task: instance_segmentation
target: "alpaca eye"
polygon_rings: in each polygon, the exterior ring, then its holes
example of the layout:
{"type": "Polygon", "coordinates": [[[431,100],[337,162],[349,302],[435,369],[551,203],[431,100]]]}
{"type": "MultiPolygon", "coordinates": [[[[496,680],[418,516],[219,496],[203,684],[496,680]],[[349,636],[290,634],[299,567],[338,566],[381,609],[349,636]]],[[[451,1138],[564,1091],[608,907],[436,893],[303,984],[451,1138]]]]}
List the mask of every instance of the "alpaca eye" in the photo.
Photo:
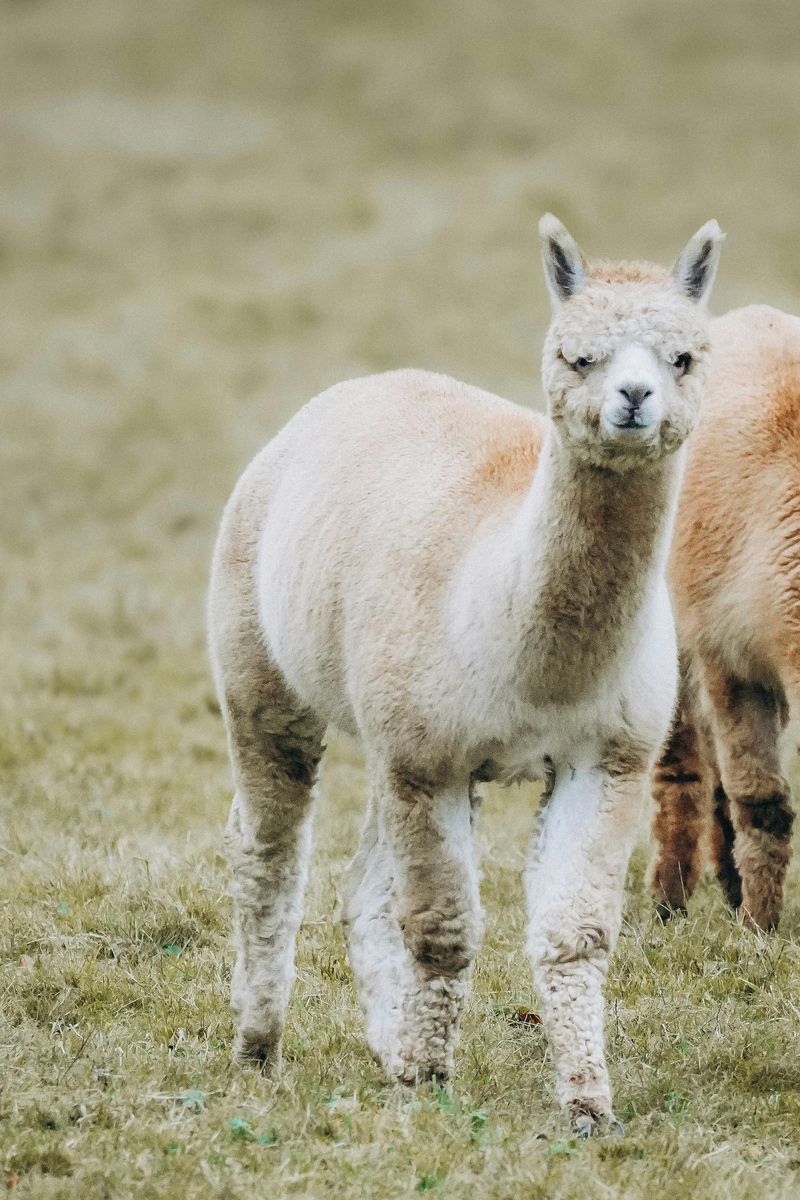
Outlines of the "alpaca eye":
{"type": "Polygon", "coordinates": [[[594,361],[593,359],[586,357],[579,357],[568,364],[572,369],[581,372],[588,370],[593,365],[594,361]]]}
{"type": "Polygon", "coordinates": [[[693,363],[693,359],[690,353],[681,353],[673,362],[673,368],[679,377],[688,373],[693,363]]]}

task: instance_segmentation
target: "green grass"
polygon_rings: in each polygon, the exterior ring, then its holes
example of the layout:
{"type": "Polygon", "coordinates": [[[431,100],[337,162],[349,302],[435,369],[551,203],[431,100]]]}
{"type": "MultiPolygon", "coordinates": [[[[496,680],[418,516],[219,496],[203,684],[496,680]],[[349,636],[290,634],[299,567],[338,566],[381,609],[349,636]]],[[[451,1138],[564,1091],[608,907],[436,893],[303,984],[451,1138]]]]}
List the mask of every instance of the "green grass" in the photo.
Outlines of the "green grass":
{"type": "MultiPolygon", "coordinates": [[[[586,1145],[569,1139],[553,1103],[547,1052],[539,1026],[519,1021],[520,1010],[535,1008],[524,954],[519,869],[534,798],[521,791],[491,792],[483,821],[485,898],[490,918],[452,1094],[425,1087],[413,1092],[387,1085],[362,1044],[361,1021],[338,930],[332,922],[336,881],[357,833],[363,770],[352,748],[334,745],[324,776],[316,861],[299,951],[299,976],[287,1026],[285,1075],[277,1084],[230,1065],[231,1023],[227,1008],[229,911],[223,869],[215,850],[225,770],[220,751],[194,756],[194,776],[218,779],[219,802],[189,806],[154,830],[124,788],[81,816],[73,801],[70,827],[57,837],[54,814],[20,827],[6,852],[8,869],[3,893],[4,1079],[0,1101],[0,1155],[22,1196],[248,1196],[256,1185],[273,1194],[350,1197],[409,1195],[427,1190],[445,1196],[668,1196],[761,1196],[768,1171],[771,1196],[795,1196],[800,1169],[800,1051],[796,1034],[800,948],[789,938],[755,938],[727,920],[718,896],[704,888],[690,919],[664,930],[640,893],[640,863],[633,873],[631,903],[609,985],[609,1037],[618,1108],[627,1125],[623,1140],[586,1145]]],[[[793,894],[785,923],[796,929],[799,908],[793,894]]],[[[49,785],[66,798],[76,785],[72,780],[49,785]]],[[[208,714],[195,716],[198,747],[208,714]]]]}
{"type": "Polygon", "coordinates": [[[653,5],[627,0],[596,4],[372,3],[6,0],[0,11],[0,373],[3,401],[0,484],[0,1161],[10,1192],[21,1197],[467,1196],[732,1198],[796,1196],[800,1187],[800,889],[793,869],[781,935],[760,939],[730,923],[713,888],[703,886],[688,920],[662,929],[641,890],[643,855],[634,864],[624,936],[609,981],[609,1045],[624,1139],[583,1145],[570,1141],[552,1101],[550,1065],[540,1028],[515,1017],[536,1005],[524,956],[519,872],[536,794],[491,792],[481,824],[489,921],[452,1094],[388,1087],[368,1055],[340,935],[332,919],[337,879],[356,841],[365,781],[355,749],[335,741],[324,771],[312,877],[280,1082],[229,1066],[230,911],[219,847],[230,792],[223,733],[206,666],[202,615],[208,562],[219,511],[242,465],[300,403],[336,378],[409,363],[441,369],[537,405],[538,348],[547,318],[533,219],[552,207],[592,250],[668,257],[712,214],[729,230],[715,307],[762,299],[798,308],[797,199],[795,5],[653,5]]]}

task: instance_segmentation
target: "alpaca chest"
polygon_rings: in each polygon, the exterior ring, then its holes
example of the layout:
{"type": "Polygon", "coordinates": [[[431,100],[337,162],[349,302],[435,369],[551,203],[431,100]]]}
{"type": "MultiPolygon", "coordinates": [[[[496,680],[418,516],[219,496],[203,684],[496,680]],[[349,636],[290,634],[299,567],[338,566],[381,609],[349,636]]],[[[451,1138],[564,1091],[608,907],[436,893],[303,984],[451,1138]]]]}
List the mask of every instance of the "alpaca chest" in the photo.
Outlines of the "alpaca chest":
{"type": "Polygon", "coordinates": [[[639,582],[623,573],[614,580],[601,581],[587,576],[583,581],[557,585],[543,592],[537,605],[521,652],[527,699],[534,705],[572,704],[613,688],[639,636],[639,621],[643,597],[639,582]]]}

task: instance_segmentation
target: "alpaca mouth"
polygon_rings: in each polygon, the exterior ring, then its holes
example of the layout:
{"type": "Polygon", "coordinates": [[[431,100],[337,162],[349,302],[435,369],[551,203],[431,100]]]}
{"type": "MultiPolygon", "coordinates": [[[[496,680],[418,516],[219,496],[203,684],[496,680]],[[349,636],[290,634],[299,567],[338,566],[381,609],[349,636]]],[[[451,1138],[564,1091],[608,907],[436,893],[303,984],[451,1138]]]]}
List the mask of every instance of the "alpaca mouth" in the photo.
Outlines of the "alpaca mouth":
{"type": "Polygon", "coordinates": [[[623,419],[614,422],[618,428],[624,430],[636,430],[644,428],[645,424],[642,420],[640,413],[636,409],[623,419]]]}
{"type": "Polygon", "coordinates": [[[617,418],[612,418],[605,422],[607,432],[613,437],[623,436],[627,438],[648,436],[652,434],[654,427],[652,422],[647,422],[637,409],[626,414],[622,414],[617,418]]]}

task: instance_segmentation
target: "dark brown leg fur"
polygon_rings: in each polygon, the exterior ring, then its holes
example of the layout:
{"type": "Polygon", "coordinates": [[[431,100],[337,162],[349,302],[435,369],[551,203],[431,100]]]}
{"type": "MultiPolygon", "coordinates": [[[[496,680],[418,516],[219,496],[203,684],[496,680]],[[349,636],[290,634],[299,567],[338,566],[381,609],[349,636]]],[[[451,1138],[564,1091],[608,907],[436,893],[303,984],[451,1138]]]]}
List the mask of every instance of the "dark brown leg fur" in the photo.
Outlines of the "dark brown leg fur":
{"type": "Polygon", "coordinates": [[[702,836],[709,820],[711,784],[702,752],[702,743],[688,691],[684,685],[671,733],[653,772],[653,795],[656,806],[653,822],[653,833],[657,846],[650,873],[651,885],[660,916],[665,919],[676,911],[684,911],[698,880],[703,863],[702,836]]]}
{"type": "Polygon", "coordinates": [[[728,904],[734,912],[742,905],[742,884],[734,856],[735,831],[730,815],[729,801],[722,785],[718,782],[714,792],[714,805],[710,837],[710,859],[728,904]]]}

